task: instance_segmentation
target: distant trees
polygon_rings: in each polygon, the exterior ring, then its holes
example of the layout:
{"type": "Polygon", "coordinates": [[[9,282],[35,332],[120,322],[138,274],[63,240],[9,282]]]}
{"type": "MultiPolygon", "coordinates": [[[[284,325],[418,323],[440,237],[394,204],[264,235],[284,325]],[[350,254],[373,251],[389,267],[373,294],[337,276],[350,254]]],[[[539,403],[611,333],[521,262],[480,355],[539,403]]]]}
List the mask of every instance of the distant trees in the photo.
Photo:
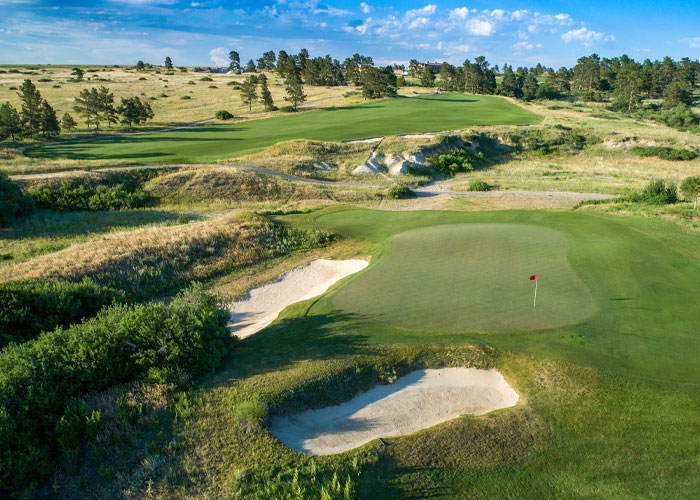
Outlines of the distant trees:
{"type": "Polygon", "coordinates": [[[380,98],[395,95],[397,91],[397,78],[390,66],[385,68],[373,68],[363,71],[362,76],[362,94],[365,99],[371,99],[380,98]]]}
{"type": "Polygon", "coordinates": [[[240,86],[240,91],[243,102],[249,105],[249,111],[252,111],[252,104],[257,98],[257,80],[252,75],[246,77],[243,82],[240,86]]]}
{"type": "Polygon", "coordinates": [[[77,123],[71,115],[67,112],[65,112],[61,120],[61,127],[65,130],[69,131],[69,132],[76,128],[77,128],[77,123]]]}
{"type": "Polygon", "coordinates": [[[291,71],[285,80],[285,90],[288,96],[283,99],[291,103],[293,110],[296,111],[299,104],[305,102],[307,98],[306,94],[304,94],[302,80],[298,72],[296,71],[291,71]]]}
{"type": "Polygon", "coordinates": [[[72,70],[71,75],[75,76],[74,77],[71,81],[78,82],[82,81],[84,76],[84,72],[81,68],[77,67],[73,67],[72,70]]]}
{"type": "Polygon", "coordinates": [[[0,107],[0,140],[4,140],[9,137],[13,141],[14,141],[22,137],[24,131],[21,118],[19,112],[8,102],[4,102],[0,107]]]}
{"type": "Polygon", "coordinates": [[[99,125],[103,118],[103,110],[98,91],[95,87],[90,89],[84,89],[80,92],[79,96],[75,98],[75,102],[73,108],[76,112],[84,118],[88,126],[88,127],[95,126],[95,130],[99,130],[99,125]]]}
{"type": "Polygon", "coordinates": [[[261,87],[260,99],[264,106],[266,111],[274,110],[275,109],[273,98],[271,93],[268,87],[267,81],[267,77],[263,74],[258,77],[258,82],[260,83],[261,87]]]}
{"type": "Polygon", "coordinates": [[[19,90],[18,94],[21,101],[21,117],[26,135],[34,135],[39,133],[42,129],[42,98],[39,91],[30,79],[25,79],[19,90]]]}
{"type": "Polygon", "coordinates": [[[120,118],[121,123],[126,124],[131,131],[133,124],[141,124],[154,117],[154,114],[148,102],[139,100],[141,99],[137,96],[126,98],[121,98],[121,103],[117,111],[121,119],[120,118]]]}
{"type": "Polygon", "coordinates": [[[166,56],[164,63],[165,68],[168,70],[172,70],[173,68],[173,63],[171,58],[169,57],[171,56],[166,56]]]}
{"type": "Polygon", "coordinates": [[[274,51],[268,51],[263,53],[262,57],[257,60],[257,66],[259,70],[274,70],[276,65],[276,57],[274,51]]]}
{"type": "Polygon", "coordinates": [[[421,77],[421,85],[425,87],[431,87],[435,84],[435,79],[433,70],[431,66],[427,66],[422,70],[421,77]]]}
{"type": "Polygon", "coordinates": [[[229,66],[229,70],[235,72],[240,72],[241,68],[240,58],[240,54],[236,51],[230,51],[229,54],[229,59],[230,63],[229,66]]]}
{"type": "Polygon", "coordinates": [[[688,200],[693,200],[693,207],[697,208],[698,197],[700,197],[700,176],[692,176],[684,179],[680,185],[680,189],[684,196],[688,200]]]}
{"type": "Polygon", "coordinates": [[[518,79],[515,74],[512,70],[512,67],[506,67],[503,74],[503,78],[501,84],[501,94],[507,96],[515,98],[522,98],[522,83],[518,81],[518,79]]]}
{"type": "Polygon", "coordinates": [[[46,137],[51,137],[58,136],[61,130],[59,121],[55,111],[45,99],[41,104],[40,113],[40,125],[41,133],[46,137]]]}
{"type": "Polygon", "coordinates": [[[136,65],[136,69],[139,71],[141,71],[145,70],[146,65],[145,64],[143,61],[139,60],[136,65]]]}
{"type": "Polygon", "coordinates": [[[250,59],[246,65],[246,66],[245,70],[248,72],[256,72],[257,68],[255,62],[254,63],[253,59],[250,59]]]}

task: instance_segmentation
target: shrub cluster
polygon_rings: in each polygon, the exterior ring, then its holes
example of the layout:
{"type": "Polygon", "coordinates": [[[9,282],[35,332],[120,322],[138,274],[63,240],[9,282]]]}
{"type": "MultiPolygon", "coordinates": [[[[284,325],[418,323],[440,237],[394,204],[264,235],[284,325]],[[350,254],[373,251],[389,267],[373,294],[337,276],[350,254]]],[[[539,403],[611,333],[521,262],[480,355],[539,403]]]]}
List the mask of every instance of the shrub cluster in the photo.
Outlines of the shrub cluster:
{"type": "Polygon", "coordinates": [[[479,180],[472,180],[469,185],[469,191],[477,191],[482,192],[491,190],[489,184],[483,181],[479,180]]]}
{"type": "Polygon", "coordinates": [[[147,205],[152,199],[150,195],[142,189],[140,181],[136,176],[115,175],[104,177],[96,186],[85,181],[67,180],[55,187],[41,186],[32,191],[31,195],[38,207],[61,211],[90,211],[119,210],[141,208],[147,205]]]}
{"type": "Polygon", "coordinates": [[[158,383],[181,379],[183,375],[194,377],[211,372],[223,360],[236,341],[226,326],[230,313],[220,305],[219,298],[194,287],[184,292],[169,304],[116,305],[99,313],[96,317],[66,329],[59,328],[23,344],[9,346],[0,353],[0,496],[11,496],[51,471],[63,447],[64,452],[100,429],[100,415],[96,412],[88,413],[79,405],[80,398],[92,392],[102,391],[114,385],[145,379],[158,383]]]}
{"type": "Polygon", "coordinates": [[[657,205],[673,204],[678,202],[678,189],[675,183],[666,181],[659,179],[649,181],[649,184],[640,192],[629,195],[626,199],[628,201],[645,203],[657,205]]]}
{"type": "Polygon", "coordinates": [[[680,190],[683,194],[686,200],[691,201],[697,204],[697,199],[700,195],[700,176],[691,176],[685,178],[681,183],[680,190]]]}
{"type": "Polygon", "coordinates": [[[545,156],[562,151],[569,151],[573,152],[582,150],[586,145],[593,144],[600,142],[600,138],[596,137],[589,137],[562,125],[556,125],[549,129],[537,129],[529,130],[512,135],[510,138],[516,147],[521,150],[529,152],[538,156],[545,156]]]}
{"type": "Polygon", "coordinates": [[[57,327],[79,322],[83,318],[94,315],[104,307],[116,302],[126,302],[124,293],[109,287],[100,286],[89,278],[84,278],[81,282],[73,283],[63,280],[37,280],[11,281],[0,283],[0,349],[11,342],[21,343],[34,338],[44,331],[53,330],[57,327]]]}
{"type": "Polygon", "coordinates": [[[226,110],[220,110],[215,113],[215,118],[221,120],[229,120],[234,118],[233,114],[226,110]]]}
{"type": "Polygon", "coordinates": [[[35,209],[35,205],[31,196],[24,194],[18,184],[11,180],[7,174],[0,172],[0,227],[9,227],[14,217],[19,216],[29,215],[33,213],[35,209]]]}
{"type": "Polygon", "coordinates": [[[641,157],[657,157],[665,160],[676,161],[685,161],[694,159],[696,155],[693,151],[668,147],[658,146],[635,146],[630,149],[631,154],[641,157]]]}
{"type": "Polygon", "coordinates": [[[415,198],[417,194],[412,190],[406,186],[400,185],[392,185],[388,190],[386,194],[387,198],[396,199],[415,198]]]}
{"type": "Polygon", "coordinates": [[[431,156],[428,160],[428,166],[438,173],[448,176],[453,176],[457,173],[462,172],[470,172],[481,166],[484,161],[484,156],[482,152],[476,153],[459,149],[454,149],[443,154],[431,156]]]}
{"type": "Polygon", "coordinates": [[[691,108],[686,105],[679,105],[673,108],[649,108],[635,113],[635,116],[646,119],[648,119],[662,123],[668,126],[679,130],[700,131],[700,115],[696,114],[691,108]]]}

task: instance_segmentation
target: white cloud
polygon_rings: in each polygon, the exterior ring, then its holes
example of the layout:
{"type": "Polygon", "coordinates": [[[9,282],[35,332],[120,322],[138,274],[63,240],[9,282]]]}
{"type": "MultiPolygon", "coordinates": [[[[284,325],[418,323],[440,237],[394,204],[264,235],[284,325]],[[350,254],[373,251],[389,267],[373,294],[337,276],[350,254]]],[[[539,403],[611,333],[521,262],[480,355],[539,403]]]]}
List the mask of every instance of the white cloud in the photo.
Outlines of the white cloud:
{"type": "Polygon", "coordinates": [[[467,28],[469,32],[475,35],[484,36],[489,36],[493,34],[494,30],[494,25],[488,21],[473,19],[467,22],[467,28]]]}
{"type": "Polygon", "coordinates": [[[319,5],[313,12],[315,15],[320,14],[324,14],[332,16],[344,16],[353,14],[350,11],[329,6],[323,5],[319,5]]]}
{"type": "Polygon", "coordinates": [[[408,24],[407,28],[410,29],[414,29],[420,27],[425,26],[429,24],[429,19],[425,17],[418,17],[413,20],[408,24]]]}
{"type": "Polygon", "coordinates": [[[208,52],[208,54],[215,66],[224,67],[229,65],[228,52],[225,48],[221,47],[217,47],[208,52]]]}
{"type": "Polygon", "coordinates": [[[468,16],[469,11],[467,7],[459,7],[461,8],[456,8],[450,11],[449,18],[451,20],[466,20],[468,16]]]}
{"type": "Polygon", "coordinates": [[[517,10],[512,13],[513,20],[523,20],[529,14],[529,10],[517,10]]]}
{"type": "Polygon", "coordinates": [[[372,7],[365,2],[363,0],[360,5],[361,11],[366,14],[370,13],[372,11],[372,7]]]}
{"type": "Polygon", "coordinates": [[[679,41],[686,44],[690,47],[693,48],[700,48],[700,37],[691,37],[689,38],[684,38],[679,41]]]}
{"type": "Polygon", "coordinates": [[[421,17],[430,16],[434,14],[437,8],[437,6],[433,4],[429,4],[424,7],[419,9],[408,10],[405,15],[405,19],[411,19],[417,17],[421,17]]]}
{"type": "Polygon", "coordinates": [[[598,32],[583,27],[578,29],[569,31],[561,35],[561,39],[566,43],[575,42],[581,42],[583,45],[588,47],[600,42],[605,42],[614,41],[614,36],[598,32]]]}

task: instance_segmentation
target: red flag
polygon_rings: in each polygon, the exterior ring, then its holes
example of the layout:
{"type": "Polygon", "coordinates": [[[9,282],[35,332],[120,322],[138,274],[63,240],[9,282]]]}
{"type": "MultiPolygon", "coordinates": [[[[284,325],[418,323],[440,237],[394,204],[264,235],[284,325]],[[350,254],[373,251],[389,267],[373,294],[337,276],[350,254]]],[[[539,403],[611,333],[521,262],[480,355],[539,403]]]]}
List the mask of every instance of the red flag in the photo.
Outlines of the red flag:
{"type": "Polygon", "coordinates": [[[538,276],[537,275],[533,275],[528,278],[531,280],[535,280],[535,282],[538,278],[538,276]]]}

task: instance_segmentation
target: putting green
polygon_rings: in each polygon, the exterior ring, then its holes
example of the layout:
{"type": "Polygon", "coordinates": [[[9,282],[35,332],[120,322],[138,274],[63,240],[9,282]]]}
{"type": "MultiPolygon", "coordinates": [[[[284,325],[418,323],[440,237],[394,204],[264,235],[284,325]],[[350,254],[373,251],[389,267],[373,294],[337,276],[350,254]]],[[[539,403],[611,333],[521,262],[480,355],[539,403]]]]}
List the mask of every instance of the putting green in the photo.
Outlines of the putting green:
{"type": "Polygon", "coordinates": [[[333,306],[341,313],[350,314],[378,323],[425,330],[458,331],[486,331],[539,330],[559,327],[580,322],[595,312],[594,300],[567,262],[567,241],[562,235],[546,228],[522,224],[455,224],[430,227],[404,232],[393,237],[390,252],[375,266],[340,290],[332,299],[333,306]],[[539,274],[537,306],[533,307],[534,282],[529,280],[530,274],[539,274]]]}
{"type": "Polygon", "coordinates": [[[399,97],[370,102],[361,105],[333,108],[311,112],[294,113],[266,119],[220,124],[210,124],[172,131],[104,138],[98,140],[63,143],[27,149],[24,154],[32,157],[92,160],[102,159],[160,163],[183,163],[204,162],[228,158],[259,151],[280,141],[298,139],[341,141],[381,136],[460,129],[476,125],[522,125],[540,121],[540,117],[500,97],[452,93],[417,97],[399,97]]]}

